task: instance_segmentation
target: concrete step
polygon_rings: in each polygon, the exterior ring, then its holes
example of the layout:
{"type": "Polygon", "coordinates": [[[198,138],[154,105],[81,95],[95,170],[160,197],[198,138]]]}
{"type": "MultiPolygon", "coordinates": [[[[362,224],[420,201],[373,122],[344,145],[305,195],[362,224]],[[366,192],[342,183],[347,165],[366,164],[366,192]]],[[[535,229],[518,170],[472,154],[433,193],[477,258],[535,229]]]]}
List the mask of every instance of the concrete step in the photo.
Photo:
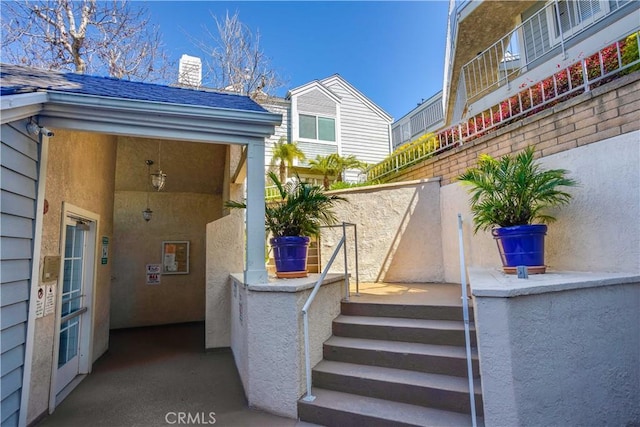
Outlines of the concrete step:
{"type": "MultiPolygon", "coordinates": [[[[394,368],[454,376],[467,377],[466,348],[459,346],[449,346],[382,340],[376,340],[346,337],[332,336],[323,345],[323,358],[327,360],[394,368]]],[[[479,372],[477,350],[472,348],[472,364],[474,376],[479,377],[479,372]]]]}
{"type": "MultiPolygon", "coordinates": [[[[463,413],[470,413],[470,407],[467,378],[434,374],[398,369],[323,360],[312,369],[313,386],[346,393],[354,394],[448,411],[463,413]]],[[[474,390],[476,409],[482,415],[482,402],[480,380],[476,379],[474,383],[474,390]]]]}
{"type": "MultiPolygon", "coordinates": [[[[317,398],[311,402],[307,402],[301,399],[298,403],[298,414],[301,420],[325,426],[356,426],[379,427],[424,426],[443,427],[453,427],[468,426],[472,424],[470,415],[433,409],[420,406],[345,393],[313,387],[313,395],[317,398]]],[[[478,417],[478,426],[484,427],[483,419],[478,417]]]]}
{"type": "MultiPolygon", "coordinates": [[[[414,319],[385,317],[355,316],[339,315],[333,322],[332,327],[333,335],[337,336],[370,339],[411,342],[438,345],[465,346],[464,325],[463,321],[414,319]]],[[[475,326],[470,324],[470,335],[472,348],[476,346],[475,326]]]]}
{"type": "MultiPolygon", "coordinates": [[[[463,313],[461,305],[421,305],[393,304],[358,302],[358,297],[352,297],[350,302],[341,302],[341,313],[345,315],[358,316],[392,317],[397,318],[410,318],[440,320],[463,320],[463,313]]],[[[473,321],[473,308],[470,302],[469,312],[470,320],[473,321]]]]}

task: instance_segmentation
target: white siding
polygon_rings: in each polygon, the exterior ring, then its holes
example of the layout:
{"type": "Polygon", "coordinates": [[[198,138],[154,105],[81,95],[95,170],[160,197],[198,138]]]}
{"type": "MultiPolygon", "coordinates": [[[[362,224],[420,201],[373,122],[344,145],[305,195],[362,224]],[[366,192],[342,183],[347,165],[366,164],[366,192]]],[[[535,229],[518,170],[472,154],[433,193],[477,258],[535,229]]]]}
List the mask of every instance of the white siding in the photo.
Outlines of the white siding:
{"type": "Polygon", "coordinates": [[[265,153],[265,165],[269,166],[271,163],[273,146],[283,137],[288,140],[290,140],[290,130],[289,126],[290,116],[290,102],[283,99],[274,99],[261,102],[261,106],[270,112],[282,115],[282,124],[275,128],[275,133],[266,140],[265,153]]]}
{"type": "Polygon", "coordinates": [[[324,116],[335,117],[337,110],[335,101],[317,89],[315,89],[298,96],[297,107],[299,113],[310,113],[315,115],[324,116]]]}
{"type": "Polygon", "coordinates": [[[33,223],[35,219],[38,148],[37,143],[26,134],[26,120],[2,125],[0,135],[0,195],[1,199],[0,212],[1,267],[0,276],[0,299],[1,315],[0,322],[1,408],[1,417],[0,422],[3,426],[14,426],[18,424],[24,361],[29,291],[31,283],[32,241],[34,237],[34,228],[33,223]]]}
{"type": "Polygon", "coordinates": [[[336,145],[330,144],[326,144],[310,142],[299,142],[298,144],[299,148],[303,151],[306,157],[306,161],[301,162],[299,166],[308,166],[309,160],[315,159],[317,155],[323,156],[327,156],[338,152],[336,145]]]}
{"type": "Polygon", "coordinates": [[[341,98],[340,113],[340,138],[342,156],[354,155],[360,160],[371,164],[379,162],[389,154],[389,129],[390,121],[385,120],[375,111],[352,93],[341,81],[336,79],[324,85],[341,98]]]}

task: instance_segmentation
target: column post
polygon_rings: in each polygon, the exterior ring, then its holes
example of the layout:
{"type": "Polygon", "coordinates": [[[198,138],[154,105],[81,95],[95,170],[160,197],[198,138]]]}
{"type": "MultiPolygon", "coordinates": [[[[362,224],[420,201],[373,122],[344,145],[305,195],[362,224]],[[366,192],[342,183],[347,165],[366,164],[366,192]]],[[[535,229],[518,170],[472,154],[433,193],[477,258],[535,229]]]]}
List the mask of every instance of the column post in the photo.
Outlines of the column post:
{"type": "Polygon", "coordinates": [[[265,263],[265,174],[264,166],[265,150],[265,142],[263,140],[250,142],[247,147],[247,198],[246,221],[246,261],[244,275],[244,284],[251,284],[266,283],[268,279],[265,263]]]}

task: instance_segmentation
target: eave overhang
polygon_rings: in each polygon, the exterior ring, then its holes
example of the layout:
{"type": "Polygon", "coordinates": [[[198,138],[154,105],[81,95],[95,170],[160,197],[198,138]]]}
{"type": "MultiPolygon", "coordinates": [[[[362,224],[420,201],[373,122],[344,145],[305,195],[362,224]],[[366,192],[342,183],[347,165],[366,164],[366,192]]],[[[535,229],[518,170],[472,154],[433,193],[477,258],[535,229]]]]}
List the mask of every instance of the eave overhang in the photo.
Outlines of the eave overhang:
{"type": "Polygon", "coordinates": [[[267,112],[230,109],[108,97],[47,90],[35,93],[12,95],[2,97],[2,123],[34,115],[39,115],[39,124],[53,128],[66,129],[120,135],[163,138],[189,141],[246,144],[253,142],[262,142],[274,133],[275,129],[282,121],[282,115],[267,112]]]}

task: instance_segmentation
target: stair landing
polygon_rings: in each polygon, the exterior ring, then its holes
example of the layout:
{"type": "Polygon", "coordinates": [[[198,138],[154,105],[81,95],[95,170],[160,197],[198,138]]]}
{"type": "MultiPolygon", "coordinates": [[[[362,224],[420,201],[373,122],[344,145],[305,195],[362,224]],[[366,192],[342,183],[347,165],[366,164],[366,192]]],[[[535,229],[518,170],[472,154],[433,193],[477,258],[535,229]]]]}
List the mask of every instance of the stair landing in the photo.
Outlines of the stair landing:
{"type": "Polygon", "coordinates": [[[351,293],[350,302],[359,303],[373,303],[388,304],[411,305],[428,305],[461,306],[461,285],[452,283],[381,283],[366,282],[359,284],[359,296],[356,295],[356,288],[353,279],[350,287],[351,293]]]}

